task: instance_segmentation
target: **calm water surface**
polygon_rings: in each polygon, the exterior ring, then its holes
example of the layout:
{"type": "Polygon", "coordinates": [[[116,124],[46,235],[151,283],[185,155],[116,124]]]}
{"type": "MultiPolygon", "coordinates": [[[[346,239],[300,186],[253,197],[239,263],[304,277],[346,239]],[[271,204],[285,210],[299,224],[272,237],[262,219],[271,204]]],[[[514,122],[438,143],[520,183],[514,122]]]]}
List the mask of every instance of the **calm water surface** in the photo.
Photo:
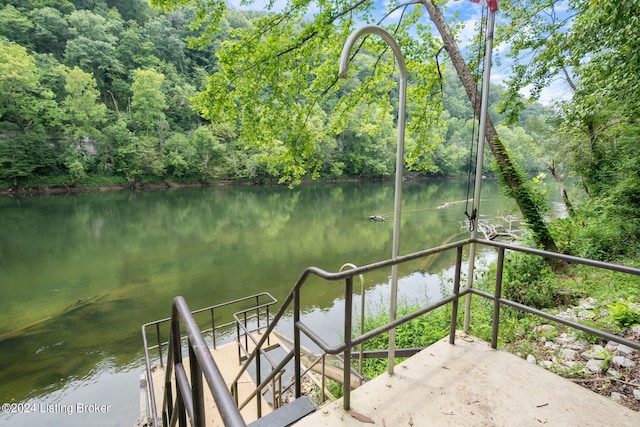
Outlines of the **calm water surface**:
{"type": "MultiPolygon", "coordinates": [[[[267,290],[280,300],[286,296],[304,268],[312,265],[336,272],[346,261],[359,265],[390,258],[392,233],[393,183],[310,184],[291,190],[279,186],[190,189],[151,192],[87,194],[0,200],[0,402],[20,403],[12,408],[31,412],[18,414],[0,412],[0,425],[25,426],[132,426],[138,415],[138,380],[143,364],[140,324],[169,316],[172,297],[183,294],[192,310],[267,290]],[[385,214],[389,220],[378,224],[367,219],[368,215],[385,214]],[[105,408],[105,413],[88,412],[105,408]]],[[[405,183],[400,251],[405,254],[465,237],[464,220],[466,182],[454,180],[405,183]],[[436,209],[445,202],[452,203],[448,209],[436,209]]],[[[341,290],[319,284],[307,309],[310,319],[324,326],[325,333],[339,335],[340,327],[331,323],[332,313],[340,304],[341,290]]],[[[452,259],[445,257],[434,260],[427,273],[404,272],[401,283],[410,297],[437,293],[438,273],[451,269],[452,259]]],[[[482,211],[490,216],[515,210],[512,204],[501,197],[494,182],[483,183],[482,211]]],[[[384,304],[386,273],[366,278],[366,287],[372,290],[371,304],[384,304]]]]}

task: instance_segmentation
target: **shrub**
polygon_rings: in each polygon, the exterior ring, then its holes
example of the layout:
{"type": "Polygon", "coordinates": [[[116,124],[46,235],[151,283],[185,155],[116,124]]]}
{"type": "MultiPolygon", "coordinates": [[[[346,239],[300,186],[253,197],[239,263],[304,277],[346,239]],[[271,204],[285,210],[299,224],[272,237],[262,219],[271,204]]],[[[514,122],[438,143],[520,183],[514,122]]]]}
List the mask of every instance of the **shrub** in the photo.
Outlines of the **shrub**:
{"type": "Polygon", "coordinates": [[[548,263],[543,258],[522,253],[510,253],[505,259],[505,264],[502,289],[502,295],[506,298],[525,305],[540,309],[547,308],[569,303],[573,300],[574,296],[568,290],[561,288],[548,263]]]}
{"type": "Polygon", "coordinates": [[[612,317],[618,325],[626,328],[640,323],[640,307],[633,303],[629,298],[623,301],[618,301],[608,306],[612,317]]]}

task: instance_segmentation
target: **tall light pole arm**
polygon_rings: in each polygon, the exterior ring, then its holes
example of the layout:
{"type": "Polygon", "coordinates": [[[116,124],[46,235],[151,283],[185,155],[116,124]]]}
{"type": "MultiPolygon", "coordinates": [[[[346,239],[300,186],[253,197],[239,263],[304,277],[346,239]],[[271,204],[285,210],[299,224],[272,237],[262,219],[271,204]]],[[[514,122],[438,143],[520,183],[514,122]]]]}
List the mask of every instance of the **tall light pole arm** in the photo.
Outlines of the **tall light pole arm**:
{"type": "MultiPolygon", "coordinates": [[[[395,181],[394,214],[392,259],[396,259],[399,255],[399,247],[401,215],[402,188],[404,160],[404,141],[406,114],[407,73],[404,59],[399,46],[394,38],[384,28],[374,25],[365,25],[352,33],[345,43],[340,60],[339,77],[346,78],[350,52],[358,38],[364,34],[375,34],[379,36],[387,43],[394,53],[400,74],[400,84],[398,114],[398,129],[395,181]]],[[[394,321],[397,315],[398,265],[393,265],[391,277],[390,316],[390,321],[394,321]]],[[[395,355],[395,329],[391,329],[389,336],[388,365],[388,374],[393,374],[395,355]]]]}
{"type": "Polygon", "coordinates": [[[406,65],[400,48],[396,41],[386,29],[376,25],[365,25],[352,33],[344,44],[340,60],[338,77],[342,78],[346,78],[348,69],[349,57],[350,52],[359,37],[365,34],[375,34],[381,37],[389,45],[393,52],[399,69],[402,83],[403,75],[406,85],[406,65]]]}

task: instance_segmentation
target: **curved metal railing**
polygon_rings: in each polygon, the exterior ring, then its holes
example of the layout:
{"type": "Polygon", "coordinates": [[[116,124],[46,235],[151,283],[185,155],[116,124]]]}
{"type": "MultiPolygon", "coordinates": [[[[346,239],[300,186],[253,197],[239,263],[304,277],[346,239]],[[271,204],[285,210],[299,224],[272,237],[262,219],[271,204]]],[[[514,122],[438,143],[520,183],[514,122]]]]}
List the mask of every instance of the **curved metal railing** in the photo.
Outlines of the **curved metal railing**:
{"type": "MultiPolygon", "coordinates": [[[[496,349],[500,322],[500,310],[502,306],[507,306],[536,315],[578,330],[640,350],[640,343],[538,310],[502,297],[503,268],[506,252],[519,252],[551,260],[556,260],[572,264],[579,264],[640,277],[640,269],[607,263],[497,242],[471,238],[387,260],[335,273],[328,272],[314,266],[304,270],[259,339],[252,341],[254,348],[247,356],[244,364],[231,384],[231,396],[220,376],[211,365],[210,353],[201,351],[203,344],[189,329],[196,327],[189,323],[186,304],[178,297],[174,303],[174,317],[180,315],[189,332],[189,346],[190,358],[204,364],[202,371],[214,395],[221,399],[220,407],[229,408],[227,425],[235,426],[240,421],[234,418],[253,398],[260,398],[263,390],[292,362],[294,366],[293,388],[296,399],[302,395],[302,377],[308,370],[302,371],[302,334],[320,348],[323,361],[326,355],[342,355],[344,387],[343,406],[345,410],[350,410],[351,383],[347,379],[351,374],[352,349],[368,340],[443,306],[451,304],[451,316],[449,330],[449,342],[454,345],[458,313],[458,302],[464,296],[479,296],[493,301],[494,305],[491,339],[491,346],[496,349]],[[354,278],[362,274],[406,263],[447,251],[455,251],[456,257],[452,289],[450,295],[372,330],[353,336],[353,308],[354,278]],[[318,277],[330,282],[344,282],[344,326],[343,339],[338,344],[330,345],[311,327],[302,318],[303,309],[301,290],[312,277],[318,277]],[[269,344],[268,339],[280,320],[289,315],[293,317],[293,350],[287,352],[278,363],[272,362],[272,371],[264,378],[257,376],[257,386],[244,402],[238,402],[238,382],[253,361],[259,359],[269,344]],[[470,287],[461,287],[461,271],[465,250],[472,244],[495,248],[498,252],[495,288],[493,293],[470,287]]],[[[188,393],[188,380],[183,372],[178,345],[172,340],[169,357],[176,369],[176,383],[185,402],[182,409],[168,397],[167,408],[172,405],[186,413],[193,421],[198,421],[199,407],[193,398],[202,387],[192,377],[190,387],[194,392],[188,393]]],[[[381,350],[368,354],[373,357],[386,357],[381,350]]],[[[179,325],[172,320],[172,332],[178,333],[179,325]]],[[[165,387],[171,387],[171,381],[166,381],[165,387]]],[[[410,354],[420,349],[408,349],[410,354]]],[[[174,416],[172,412],[167,422],[174,416]]]]}
{"type": "MultiPolygon", "coordinates": [[[[167,357],[166,367],[167,371],[173,370],[172,362],[174,358],[173,347],[170,343],[172,339],[179,339],[183,347],[188,337],[176,335],[171,338],[172,326],[169,330],[170,339],[163,340],[162,328],[164,324],[172,325],[173,317],[169,317],[142,325],[143,344],[146,363],[147,401],[147,416],[154,425],[160,425],[160,418],[158,414],[152,371],[151,352],[157,350],[160,367],[165,367],[165,352],[167,357]],[[154,345],[149,345],[148,335],[155,335],[154,345]]],[[[259,318],[265,313],[267,326],[269,322],[270,314],[269,307],[278,302],[268,291],[256,294],[189,312],[195,324],[195,316],[201,316],[208,315],[202,325],[210,325],[203,327],[197,324],[191,331],[198,330],[200,336],[211,333],[211,348],[216,349],[219,341],[218,335],[224,331],[228,331],[235,323],[234,321],[222,322],[217,321],[218,315],[222,310],[235,307],[250,304],[251,307],[237,313],[255,310],[259,318]]],[[[260,319],[257,326],[260,327],[260,319]]]]}
{"type": "MultiPolygon", "coordinates": [[[[274,372],[282,368],[293,360],[295,372],[294,379],[295,397],[301,397],[301,378],[304,373],[301,366],[301,339],[303,334],[316,344],[322,350],[322,357],[342,353],[344,362],[344,391],[343,404],[345,411],[350,409],[351,382],[346,380],[351,372],[350,362],[353,348],[377,336],[443,306],[452,304],[449,334],[449,342],[454,345],[458,311],[459,300],[466,295],[474,295],[494,301],[494,316],[492,324],[492,347],[497,349],[497,342],[501,305],[509,306],[596,336],[605,340],[610,340],[640,350],[640,343],[544,312],[507,299],[502,297],[503,266],[506,251],[520,252],[548,259],[556,260],[572,264],[580,264],[636,276],[640,276],[640,269],[602,262],[529,248],[475,238],[471,238],[391,259],[336,273],[331,273],[316,267],[308,267],[301,275],[274,318],[262,339],[257,342],[255,351],[246,359],[250,362],[259,352],[259,348],[264,345],[269,334],[287,312],[292,310],[294,329],[294,349],[284,357],[274,372]],[[451,294],[436,302],[353,338],[352,311],[353,281],[356,276],[376,270],[390,267],[451,250],[456,250],[455,269],[451,294]],[[328,281],[344,281],[345,290],[344,337],[341,343],[332,346],[323,340],[321,336],[301,319],[302,306],[300,290],[313,275],[328,281]],[[461,288],[460,280],[464,249],[472,243],[492,247],[498,251],[496,282],[493,294],[470,287],[461,288]]],[[[243,403],[242,407],[258,394],[264,386],[259,384],[255,392],[243,403]]],[[[381,350],[368,355],[375,357],[386,357],[381,350]]],[[[421,349],[408,349],[407,356],[421,349]]],[[[234,379],[234,385],[239,380],[241,373],[234,379]]],[[[272,379],[267,377],[265,382],[272,379]]]]}
{"type": "Polygon", "coordinates": [[[188,415],[190,426],[205,427],[205,416],[203,382],[204,377],[213,397],[221,419],[225,426],[233,427],[246,425],[227,388],[226,383],[215,362],[183,297],[179,296],[174,299],[172,309],[170,342],[164,386],[163,413],[163,426],[174,426],[178,421],[181,426],[186,426],[186,418],[188,415]],[[181,321],[186,329],[190,372],[188,377],[183,363],[181,321]]]}
{"type": "MultiPolygon", "coordinates": [[[[346,411],[350,406],[350,396],[351,386],[348,380],[352,373],[350,361],[352,348],[376,336],[448,303],[453,303],[455,314],[451,319],[457,318],[457,301],[464,294],[459,292],[460,278],[460,267],[462,260],[462,247],[471,242],[471,238],[457,243],[453,243],[403,256],[336,273],[331,273],[316,267],[310,267],[305,269],[273,318],[271,324],[265,331],[263,336],[256,344],[256,348],[247,358],[245,363],[233,381],[231,388],[237,399],[237,386],[238,382],[250,364],[259,354],[267,339],[278,323],[289,311],[293,311],[294,335],[294,349],[286,354],[275,368],[239,406],[240,410],[260,394],[269,381],[290,362],[294,362],[294,394],[296,398],[301,396],[303,372],[301,362],[301,332],[310,338],[323,352],[322,356],[327,354],[334,355],[342,353],[343,362],[344,396],[343,403],[346,411]],[[405,263],[456,248],[458,253],[454,283],[454,292],[459,294],[441,300],[436,303],[361,335],[356,339],[352,339],[352,319],[353,283],[354,277],[373,271],[405,263]],[[345,281],[345,299],[344,342],[336,346],[330,346],[308,326],[301,319],[302,307],[300,293],[302,287],[313,275],[328,281],[345,281]]],[[[452,321],[451,332],[455,335],[455,322],[452,321]]]]}

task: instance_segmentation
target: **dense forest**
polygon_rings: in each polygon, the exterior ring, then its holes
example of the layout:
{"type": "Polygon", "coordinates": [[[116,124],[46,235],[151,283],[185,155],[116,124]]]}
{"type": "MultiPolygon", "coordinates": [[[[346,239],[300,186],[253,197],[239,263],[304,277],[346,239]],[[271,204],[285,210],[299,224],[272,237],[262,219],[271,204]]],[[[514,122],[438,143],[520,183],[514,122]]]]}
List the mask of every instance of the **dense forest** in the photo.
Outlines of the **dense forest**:
{"type": "MultiPolygon", "coordinates": [[[[269,142],[250,146],[245,143],[247,132],[271,140],[286,139],[229,114],[203,119],[192,99],[204,90],[208,77],[221,69],[216,51],[267,13],[229,10],[220,21],[219,30],[205,43],[193,44],[203,33],[190,27],[198,11],[187,7],[168,13],[150,7],[142,0],[125,2],[5,1],[0,13],[1,97],[0,104],[0,146],[1,176],[6,186],[114,182],[134,184],[163,181],[209,182],[220,179],[271,180],[290,179],[282,147],[269,142]]],[[[308,124],[303,132],[315,135],[313,156],[319,160],[312,171],[305,171],[294,177],[387,177],[394,172],[396,129],[394,111],[379,105],[362,104],[345,117],[335,107],[343,93],[361,87],[368,74],[365,67],[376,61],[375,55],[364,53],[356,59],[364,69],[350,78],[348,85],[324,98],[305,119],[308,124]],[[339,119],[345,121],[337,131],[332,123],[339,119]]],[[[474,128],[474,113],[454,74],[446,73],[436,94],[444,110],[424,158],[406,165],[416,173],[437,176],[466,175],[474,128]]],[[[517,160],[531,173],[544,169],[537,156],[531,156],[545,112],[540,104],[530,104],[518,125],[500,127],[517,160]]],[[[389,106],[397,104],[397,88],[390,87],[389,106]]],[[[497,105],[502,87],[496,86],[492,92],[493,105],[497,105]]],[[[282,132],[302,132],[285,126],[275,128],[282,132]]],[[[485,173],[492,174],[489,162],[485,173]]],[[[337,70],[337,62],[329,64],[337,70]]]]}
{"type": "MultiPolygon", "coordinates": [[[[350,76],[345,80],[337,79],[339,53],[349,33],[364,21],[386,25],[403,48],[409,73],[406,171],[416,176],[467,176],[478,122],[470,100],[431,22],[434,8],[447,9],[453,3],[422,0],[389,4],[387,13],[376,16],[374,2],[334,0],[288,2],[285,6],[271,3],[259,11],[234,8],[224,1],[153,0],[155,8],[142,0],[3,0],[0,12],[0,184],[4,189],[43,185],[118,184],[133,186],[155,182],[209,183],[224,180],[295,183],[303,179],[378,178],[394,174],[398,87],[394,58],[380,41],[369,39],[359,44],[350,59],[350,76]]],[[[535,197],[539,173],[573,177],[579,186],[567,201],[570,218],[553,229],[540,246],[606,259],[635,246],[640,233],[639,77],[640,5],[622,0],[588,1],[501,0],[495,59],[512,64],[506,84],[491,86],[491,121],[500,140],[499,154],[508,152],[518,182],[508,190],[511,196],[524,198],[534,216],[526,219],[533,230],[544,213],[544,203],[535,197]],[[535,103],[544,89],[561,78],[572,93],[551,107],[535,103]]],[[[466,61],[476,80],[480,77],[482,27],[475,30],[476,36],[465,50],[466,61]]],[[[447,25],[455,36],[463,29],[458,14],[448,14],[447,25]]],[[[483,174],[500,176],[500,169],[487,153],[483,174]]]]}

